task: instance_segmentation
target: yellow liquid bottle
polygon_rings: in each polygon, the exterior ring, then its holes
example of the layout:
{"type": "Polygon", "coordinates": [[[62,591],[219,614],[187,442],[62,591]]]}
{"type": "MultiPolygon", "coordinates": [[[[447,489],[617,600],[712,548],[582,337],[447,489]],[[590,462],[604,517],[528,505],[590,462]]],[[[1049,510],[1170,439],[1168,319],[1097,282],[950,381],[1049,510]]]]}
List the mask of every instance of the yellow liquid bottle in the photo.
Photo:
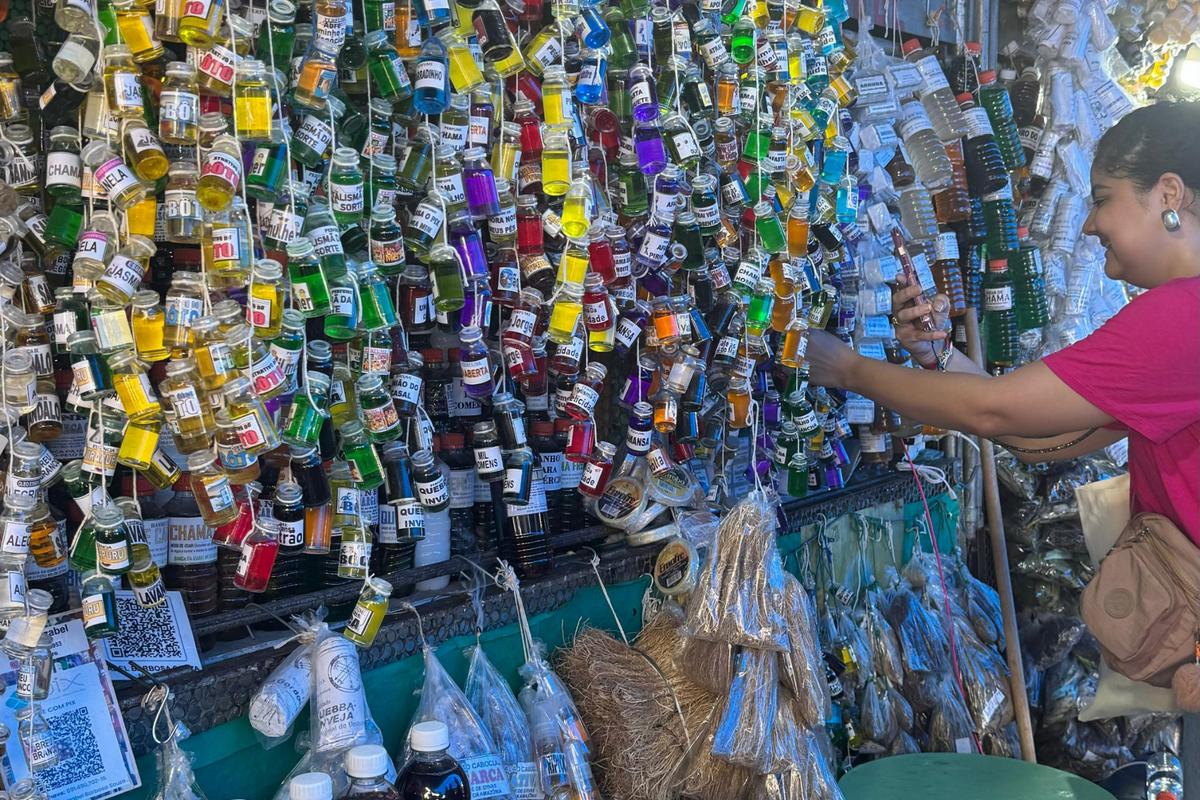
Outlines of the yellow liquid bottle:
{"type": "Polygon", "coordinates": [[[191,440],[202,440],[207,448],[209,437],[216,433],[217,428],[210,400],[201,387],[201,380],[196,360],[191,357],[170,362],[167,368],[167,377],[160,385],[163,395],[169,399],[174,415],[176,427],[181,438],[191,440]]]}
{"type": "Polygon", "coordinates": [[[542,157],[543,183],[543,190],[547,195],[556,196],[565,195],[569,189],[571,181],[571,161],[566,134],[561,131],[553,131],[546,134],[544,141],[542,157]]]}
{"type": "Polygon", "coordinates": [[[224,0],[183,0],[181,17],[178,30],[178,36],[185,43],[204,50],[211,48],[215,41],[215,36],[220,20],[224,0]]]}
{"type": "Polygon", "coordinates": [[[586,241],[573,239],[569,241],[568,246],[560,262],[556,285],[566,287],[566,291],[574,291],[583,292],[584,280],[590,261],[588,247],[586,241]]]}
{"type": "Polygon", "coordinates": [[[447,48],[451,82],[455,92],[462,94],[467,93],[483,85],[484,79],[481,71],[464,38],[460,35],[447,29],[440,37],[447,48]]]}
{"type": "Polygon", "coordinates": [[[263,62],[256,60],[245,60],[237,66],[236,82],[234,86],[234,111],[236,136],[241,140],[254,142],[269,141],[271,137],[272,117],[271,91],[266,81],[266,74],[263,62]]]}
{"type": "Polygon", "coordinates": [[[130,48],[134,60],[140,63],[152,61],[164,55],[165,50],[155,31],[155,24],[149,13],[134,0],[119,0],[114,3],[119,33],[125,44],[130,48]]]}
{"type": "Polygon", "coordinates": [[[347,366],[339,362],[335,364],[330,389],[330,412],[334,429],[340,429],[342,424],[357,418],[356,395],[355,381],[347,366]]]}
{"type": "Polygon", "coordinates": [[[284,294],[282,286],[282,268],[279,262],[269,259],[261,259],[254,266],[248,307],[251,324],[257,337],[271,339],[279,335],[282,327],[282,317],[284,302],[284,294]]]}
{"type": "MultiPolygon", "coordinates": [[[[149,128],[144,119],[136,118],[125,122],[123,136],[126,156],[137,177],[146,182],[155,182],[167,174],[169,162],[158,138],[149,128]]],[[[148,191],[148,195],[153,195],[154,191],[148,191]]]]}
{"type": "Polygon", "coordinates": [[[149,380],[136,360],[135,354],[130,351],[122,351],[110,357],[110,365],[113,375],[114,386],[126,414],[132,423],[161,417],[161,405],[151,388],[149,380]]]}
{"type": "Polygon", "coordinates": [[[554,304],[547,333],[548,338],[557,344],[568,344],[574,339],[575,333],[582,310],[582,293],[569,287],[564,289],[554,304]]]}
{"type": "Polygon", "coordinates": [[[198,319],[193,323],[195,347],[194,355],[202,387],[207,391],[219,390],[228,380],[236,375],[231,348],[226,340],[226,334],[222,331],[215,317],[207,316],[198,319]]]}
{"type": "Polygon", "coordinates": [[[152,419],[140,422],[132,422],[126,427],[117,458],[118,463],[136,469],[148,469],[158,445],[162,426],[161,420],[152,419]]]}
{"type": "Polygon", "coordinates": [[[163,342],[165,316],[161,307],[158,293],[150,290],[136,292],[133,299],[132,328],[138,358],[146,363],[167,360],[169,353],[163,342]]]}
{"type": "Polygon", "coordinates": [[[572,122],[568,111],[570,100],[570,92],[565,71],[562,67],[556,66],[546,68],[542,85],[543,97],[544,121],[548,126],[570,126],[572,122]]]}
{"type": "Polygon", "coordinates": [[[797,18],[797,27],[804,32],[814,37],[824,26],[826,18],[825,13],[820,9],[802,5],[797,18]]]}
{"type": "Polygon", "coordinates": [[[229,206],[242,178],[242,168],[241,151],[237,139],[225,133],[216,138],[211,149],[205,154],[200,177],[197,188],[197,199],[202,208],[211,212],[221,211],[229,206]]]}

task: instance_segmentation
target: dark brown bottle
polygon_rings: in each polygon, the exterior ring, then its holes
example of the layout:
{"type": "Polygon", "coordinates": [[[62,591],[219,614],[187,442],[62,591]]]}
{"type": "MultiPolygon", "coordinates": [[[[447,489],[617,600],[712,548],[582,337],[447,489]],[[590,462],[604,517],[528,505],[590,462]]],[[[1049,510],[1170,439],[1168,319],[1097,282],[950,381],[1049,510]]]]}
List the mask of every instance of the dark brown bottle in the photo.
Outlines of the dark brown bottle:
{"type": "Polygon", "coordinates": [[[164,582],[167,588],[181,591],[189,617],[195,619],[216,613],[218,605],[218,590],[217,545],[212,541],[213,529],[205,525],[193,494],[190,474],[185,473],[175,484],[175,496],[162,508],[168,519],[169,545],[167,566],[163,571],[164,582]]]}

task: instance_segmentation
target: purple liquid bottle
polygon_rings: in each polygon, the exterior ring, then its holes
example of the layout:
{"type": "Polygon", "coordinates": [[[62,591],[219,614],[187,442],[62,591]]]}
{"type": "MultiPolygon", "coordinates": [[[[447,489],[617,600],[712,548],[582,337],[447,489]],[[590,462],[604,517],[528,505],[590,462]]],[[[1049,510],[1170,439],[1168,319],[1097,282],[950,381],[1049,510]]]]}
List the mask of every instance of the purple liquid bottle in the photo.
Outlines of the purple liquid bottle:
{"type": "Polygon", "coordinates": [[[468,205],[471,216],[478,221],[500,213],[500,203],[493,171],[486,158],[483,147],[473,147],[465,150],[463,174],[468,205]]]}
{"type": "Polygon", "coordinates": [[[646,175],[656,175],[664,169],[667,163],[665,148],[659,126],[654,123],[643,123],[636,126],[634,132],[634,144],[639,167],[642,173],[646,175]]]}

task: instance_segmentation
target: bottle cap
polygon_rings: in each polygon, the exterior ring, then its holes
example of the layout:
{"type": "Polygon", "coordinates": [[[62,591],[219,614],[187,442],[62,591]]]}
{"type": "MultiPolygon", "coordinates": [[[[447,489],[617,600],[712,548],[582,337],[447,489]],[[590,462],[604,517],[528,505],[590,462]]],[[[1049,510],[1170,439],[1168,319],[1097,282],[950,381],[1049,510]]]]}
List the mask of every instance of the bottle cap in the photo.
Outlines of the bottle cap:
{"type": "Polygon", "coordinates": [[[907,55],[914,51],[920,49],[920,42],[916,39],[911,39],[903,43],[902,48],[903,55],[907,55]]]}
{"type": "Polygon", "coordinates": [[[977,42],[969,41],[965,43],[966,50],[974,54],[980,54],[982,51],[981,44],[977,42]]]}
{"type": "Polygon", "coordinates": [[[345,757],[345,766],[347,774],[353,778],[369,778],[376,777],[386,774],[389,763],[389,758],[387,752],[382,746],[374,745],[364,745],[352,748],[345,757]]]}
{"type": "Polygon", "coordinates": [[[970,92],[966,92],[956,95],[956,101],[960,104],[967,102],[974,102],[974,97],[970,92]]]}
{"type": "Polygon", "coordinates": [[[331,779],[327,774],[313,772],[299,775],[292,779],[289,785],[289,793],[291,800],[330,800],[332,796],[332,786],[331,779]]]}
{"type": "Polygon", "coordinates": [[[997,73],[996,70],[988,70],[979,73],[978,79],[981,86],[996,82],[997,73]]]}
{"type": "Polygon", "coordinates": [[[450,743],[448,727],[444,723],[437,721],[432,721],[414,724],[410,733],[410,744],[413,750],[420,752],[434,752],[447,749],[450,743]]]}

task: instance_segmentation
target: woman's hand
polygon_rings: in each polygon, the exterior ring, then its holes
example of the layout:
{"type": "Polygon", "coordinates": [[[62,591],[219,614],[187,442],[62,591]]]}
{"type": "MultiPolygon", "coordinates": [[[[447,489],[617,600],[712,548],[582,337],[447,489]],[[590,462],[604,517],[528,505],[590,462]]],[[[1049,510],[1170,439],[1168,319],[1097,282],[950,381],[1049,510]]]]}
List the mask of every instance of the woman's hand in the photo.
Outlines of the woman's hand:
{"type": "Polygon", "coordinates": [[[823,330],[810,330],[805,360],[809,368],[809,379],[812,384],[835,388],[846,388],[846,382],[855,361],[861,358],[854,350],[837,337],[823,330]]]}
{"type": "Polygon", "coordinates": [[[918,285],[908,286],[902,272],[895,279],[898,288],[893,291],[893,314],[897,339],[919,364],[933,364],[940,349],[932,343],[946,340],[950,305],[948,297],[942,294],[936,294],[930,303],[914,304],[923,289],[918,285]],[[919,318],[926,314],[931,314],[935,329],[932,333],[921,329],[919,318]]]}

